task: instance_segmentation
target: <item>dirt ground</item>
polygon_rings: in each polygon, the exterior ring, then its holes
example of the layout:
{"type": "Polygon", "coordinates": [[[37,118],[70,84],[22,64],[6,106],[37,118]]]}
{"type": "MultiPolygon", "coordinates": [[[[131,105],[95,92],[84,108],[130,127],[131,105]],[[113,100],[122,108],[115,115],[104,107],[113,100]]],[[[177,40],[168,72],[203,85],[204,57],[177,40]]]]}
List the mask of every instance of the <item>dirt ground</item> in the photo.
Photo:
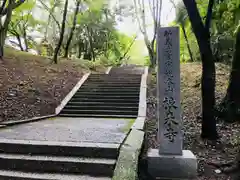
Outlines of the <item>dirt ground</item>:
{"type": "MultiPolygon", "coordinates": [[[[79,62],[71,60],[66,60],[60,59],[58,64],[53,64],[51,60],[43,57],[37,56],[22,52],[13,50],[8,48],[4,59],[0,61],[0,103],[1,101],[0,110],[0,121],[19,120],[33,117],[53,114],[56,108],[61,101],[80,79],[85,72],[90,71],[79,62]]],[[[99,68],[98,71],[103,72],[105,68],[99,68]]]]}
{"type": "MultiPolygon", "coordinates": [[[[184,149],[192,150],[198,159],[198,176],[197,180],[239,180],[239,177],[234,173],[227,174],[222,172],[223,169],[217,166],[230,162],[236,158],[240,143],[240,123],[231,124],[227,124],[220,121],[217,122],[217,126],[219,134],[221,137],[218,142],[203,141],[200,137],[201,123],[201,94],[200,90],[201,68],[201,64],[195,63],[181,64],[181,97],[182,117],[184,125],[183,129],[184,131],[184,149]]],[[[156,97],[156,75],[149,76],[148,89],[148,103],[146,127],[146,137],[145,150],[142,157],[140,169],[140,179],[151,179],[145,172],[141,172],[141,170],[146,169],[146,159],[145,154],[148,148],[158,148],[157,137],[157,123],[156,108],[157,104],[156,97]]],[[[229,67],[222,64],[217,64],[216,99],[218,103],[223,98],[226,91],[229,75],[229,67]]],[[[227,166],[223,168],[226,170],[227,166]]]]}

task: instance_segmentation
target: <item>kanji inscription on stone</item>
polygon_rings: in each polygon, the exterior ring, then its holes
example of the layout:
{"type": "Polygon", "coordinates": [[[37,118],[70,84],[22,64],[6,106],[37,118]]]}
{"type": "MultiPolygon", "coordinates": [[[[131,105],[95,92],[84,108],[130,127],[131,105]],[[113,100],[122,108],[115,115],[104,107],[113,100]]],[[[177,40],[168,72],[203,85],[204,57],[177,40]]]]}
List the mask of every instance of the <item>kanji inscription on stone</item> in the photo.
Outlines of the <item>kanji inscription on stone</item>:
{"type": "Polygon", "coordinates": [[[158,32],[157,41],[158,46],[157,49],[157,53],[158,75],[157,79],[158,87],[158,112],[159,132],[158,136],[160,145],[159,152],[161,154],[167,154],[182,155],[182,141],[183,137],[180,105],[180,62],[179,31],[179,27],[165,27],[163,28],[159,28],[158,32]]]}

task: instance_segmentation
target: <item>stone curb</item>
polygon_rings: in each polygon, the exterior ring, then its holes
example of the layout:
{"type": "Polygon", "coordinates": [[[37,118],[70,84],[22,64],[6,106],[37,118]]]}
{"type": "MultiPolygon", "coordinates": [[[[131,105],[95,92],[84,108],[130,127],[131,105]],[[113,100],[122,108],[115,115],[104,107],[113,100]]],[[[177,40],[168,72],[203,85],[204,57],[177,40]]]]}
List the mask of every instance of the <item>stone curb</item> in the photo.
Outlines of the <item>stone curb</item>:
{"type": "Polygon", "coordinates": [[[13,121],[9,121],[0,123],[0,128],[4,128],[4,127],[16,125],[21,124],[32,122],[33,122],[49,118],[57,116],[54,114],[51,115],[44,116],[38,117],[36,117],[28,119],[13,121]]]}
{"type": "Polygon", "coordinates": [[[129,134],[126,140],[122,146],[121,146],[119,155],[114,172],[112,180],[134,180],[138,179],[138,161],[141,150],[143,144],[144,138],[144,132],[136,129],[132,129],[129,134]]]}
{"type": "Polygon", "coordinates": [[[139,130],[143,131],[144,129],[145,123],[145,119],[147,118],[143,117],[137,117],[137,118],[133,124],[131,128],[132,129],[139,130]]]}
{"type": "Polygon", "coordinates": [[[67,95],[61,102],[59,106],[55,109],[55,114],[58,115],[64,107],[73,96],[78,90],[87,79],[91,73],[86,73],[75,86],[67,95]]]}
{"type": "Polygon", "coordinates": [[[112,68],[112,66],[108,67],[108,68],[105,73],[105,74],[109,74],[109,73],[112,68]]]}
{"type": "Polygon", "coordinates": [[[114,174],[112,180],[134,180],[138,179],[138,162],[142,147],[144,142],[145,132],[143,131],[146,117],[147,104],[146,103],[147,89],[147,85],[148,67],[145,67],[144,74],[142,75],[141,82],[139,98],[139,101],[138,116],[131,128],[130,132],[122,146],[121,146],[119,155],[114,172],[114,174]]]}
{"type": "Polygon", "coordinates": [[[132,129],[143,130],[144,128],[145,121],[146,117],[147,106],[146,102],[147,92],[147,83],[148,71],[148,67],[145,67],[144,74],[142,75],[140,88],[139,101],[138,116],[131,128],[132,129]]]}

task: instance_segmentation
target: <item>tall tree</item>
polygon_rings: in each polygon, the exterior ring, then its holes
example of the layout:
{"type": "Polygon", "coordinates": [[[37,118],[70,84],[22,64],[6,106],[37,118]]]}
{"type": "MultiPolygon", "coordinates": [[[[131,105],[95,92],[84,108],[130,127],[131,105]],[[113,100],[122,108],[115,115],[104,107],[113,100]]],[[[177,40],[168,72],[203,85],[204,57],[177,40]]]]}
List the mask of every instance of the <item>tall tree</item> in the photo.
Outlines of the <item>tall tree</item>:
{"type": "Polygon", "coordinates": [[[152,16],[154,28],[153,29],[153,36],[151,41],[149,38],[147,32],[146,12],[146,1],[144,0],[134,0],[134,4],[135,14],[139,27],[140,30],[144,37],[144,41],[147,48],[150,59],[151,64],[152,68],[156,63],[155,46],[156,37],[157,33],[157,29],[160,24],[162,7],[162,0],[148,0],[150,9],[152,16]]]}
{"type": "Polygon", "coordinates": [[[214,4],[214,0],[209,0],[208,9],[206,19],[206,24],[203,23],[197,7],[196,0],[183,0],[187,10],[192,27],[193,31],[195,35],[199,46],[202,62],[202,77],[201,81],[202,101],[202,130],[201,137],[209,139],[218,139],[218,134],[216,128],[216,122],[214,110],[215,102],[215,79],[216,73],[214,61],[214,57],[212,51],[210,41],[210,31],[209,31],[212,12],[212,5],[214,4]]]}
{"type": "Polygon", "coordinates": [[[65,52],[64,57],[66,58],[68,57],[69,47],[71,43],[73,37],[77,22],[77,16],[79,11],[80,1],[81,0],[77,0],[76,6],[74,14],[72,27],[70,31],[70,35],[69,35],[65,48],[65,52]]]}
{"type": "Polygon", "coordinates": [[[35,19],[32,12],[36,4],[36,1],[34,0],[29,0],[19,7],[15,9],[12,15],[11,21],[9,24],[8,31],[8,35],[9,33],[12,38],[12,36],[16,37],[17,41],[17,43],[14,41],[12,41],[12,43],[17,45],[22,51],[28,51],[30,45],[34,44],[34,43],[29,33],[35,30],[37,30],[37,26],[43,22],[40,21],[35,19]],[[23,43],[22,41],[23,39],[23,43]]]}
{"type": "Polygon", "coordinates": [[[53,61],[57,64],[58,60],[57,62],[58,54],[59,52],[63,41],[65,30],[65,26],[67,14],[68,4],[68,0],[65,0],[64,10],[63,15],[61,29],[60,33],[60,37],[57,45],[54,51],[53,61]]]}
{"type": "Polygon", "coordinates": [[[239,62],[240,56],[240,23],[236,31],[236,38],[234,55],[233,57],[231,71],[229,80],[229,84],[227,90],[227,92],[223,101],[221,104],[221,108],[223,109],[224,113],[222,117],[228,122],[233,122],[237,120],[239,120],[240,115],[239,111],[240,107],[240,93],[239,95],[240,89],[240,84],[239,80],[240,76],[240,60],[239,62]]]}
{"type": "Polygon", "coordinates": [[[20,1],[14,0],[3,0],[1,1],[0,10],[0,21],[1,19],[0,26],[0,58],[2,59],[4,55],[4,46],[7,33],[8,27],[9,24],[11,20],[12,12],[15,8],[19,7],[25,0],[18,0],[20,1]]]}

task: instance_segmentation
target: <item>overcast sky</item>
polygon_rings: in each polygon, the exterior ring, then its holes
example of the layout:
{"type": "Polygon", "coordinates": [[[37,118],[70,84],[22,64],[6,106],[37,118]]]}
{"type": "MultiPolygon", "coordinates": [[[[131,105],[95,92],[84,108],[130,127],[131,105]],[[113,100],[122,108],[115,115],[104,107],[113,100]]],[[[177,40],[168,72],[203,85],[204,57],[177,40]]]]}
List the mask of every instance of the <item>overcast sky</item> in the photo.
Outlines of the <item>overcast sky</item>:
{"type": "MultiPolygon", "coordinates": [[[[128,18],[123,18],[125,19],[121,22],[120,23],[119,21],[117,26],[120,31],[125,33],[129,35],[138,34],[138,39],[142,39],[143,38],[141,33],[139,32],[139,28],[137,22],[133,23],[131,18],[130,17],[128,18]]],[[[172,5],[169,1],[170,0],[161,0],[163,1],[162,12],[161,17],[162,15],[161,22],[162,26],[165,26],[174,20],[175,16],[175,11],[172,5]]],[[[146,14],[146,20],[149,25],[148,30],[148,35],[151,37],[153,33],[152,18],[149,9],[147,9],[146,14]]],[[[116,1],[120,1],[121,3],[128,4],[128,5],[134,2],[132,1],[134,0],[112,0],[112,1],[115,5],[116,1]]],[[[149,0],[145,0],[147,6],[149,0]]]]}

